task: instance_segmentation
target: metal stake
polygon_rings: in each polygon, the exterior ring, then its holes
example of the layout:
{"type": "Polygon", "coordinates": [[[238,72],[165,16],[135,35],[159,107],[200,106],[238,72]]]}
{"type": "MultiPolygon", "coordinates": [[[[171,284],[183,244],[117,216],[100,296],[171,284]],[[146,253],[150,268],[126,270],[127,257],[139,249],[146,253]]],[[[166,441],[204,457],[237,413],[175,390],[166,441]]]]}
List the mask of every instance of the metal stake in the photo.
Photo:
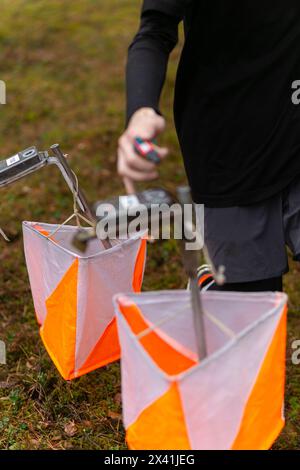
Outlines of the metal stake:
{"type": "MultiPolygon", "coordinates": [[[[198,265],[198,251],[188,250],[186,248],[186,243],[192,241],[187,239],[187,234],[186,232],[189,228],[184,219],[184,208],[185,204],[193,204],[190,192],[190,188],[186,187],[177,189],[177,197],[183,208],[182,223],[183,232],[182,236],[183,244],[183,261],[186,272],[190,280],[191,297],[191,301],[193,312],[193,316],[197,347],[198,357],[201,362],[207,355],[207,350],[205,332],[204,315],[200,291],[198,285],[197,271],[198,265]]],[[[189,221],[191,226],[193,221],[189,221]]]]}
{"type": "MultiPolygon", "coordinates": [[[[77,182],[74,174],[67,163],[66,158],[61,149],[59,144],[55,144],[50,147],[58,162],[62,172],[64,174],[67,176],[66,180],[69,185],[71,182],[71,189],[74,194],[75,194],[80,208],[95,225],[96,226],[97,221],[95,216],[90,208],[86,198],[80,187],[77,187],[77,182]]],[[[111,242],[107,239],[100,240],[106,250],[112,247],[111,242]]]]}

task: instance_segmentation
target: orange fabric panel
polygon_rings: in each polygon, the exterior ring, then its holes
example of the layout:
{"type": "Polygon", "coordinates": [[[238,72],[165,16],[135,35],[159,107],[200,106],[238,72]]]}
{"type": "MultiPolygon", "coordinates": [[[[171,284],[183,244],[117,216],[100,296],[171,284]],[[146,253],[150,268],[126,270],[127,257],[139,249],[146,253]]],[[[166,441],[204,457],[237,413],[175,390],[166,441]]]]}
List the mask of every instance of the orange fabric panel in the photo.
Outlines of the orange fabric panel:
{"type": "Polygon", "coordinates": [[[115,317],[112,322],[109,324],[104,333],[91,353],[83,366],[79,370],[74,372],[74,378],[80,376],[89,372],[93,370],[104,366],[119,359],[120,357],[120,346],[118,336],[116,320],[115,317]]]}
{"type": "Polygon", "coordinates": [[[75,361],[76,328],[77,306],[77,289],[78,267],[79,263],[77,258],[72,264],[54,291],[46,301],[47,315],[44,324],[41,328],[40,332],[47,351],[64,379],[70,380],[71,376],[74,371],[75,361]]]}
{"type": "Polygon", "coordinates": [[[287,307],[286,307],[263,363],[252,391],[247,403],[239,431],[231,450],[266,450],[270,448],[284,426],[284,420],[282,417],[282,408],[284,399],[285,377],[286,341],[286,333],[287,307]]]}
{"type": "Polygon", "coordinates": [[[38,233],[40,233],[46,237],[49,237],[49,238],[50,240],[54,241],[56,240],[52,237],[50,237],[48,236],[51,234],[46,230],[41,227],[42,226],[36,225],[33,227],[40,232],[38,233]]]}
{"type": "Polygon", "coordinates": [[[49,232],[44,229],[40,226],[38,225],[34,225],[34,229],[38,230],[40,233],[46,237],[50,236],[49,235],[49,232]]]}
{"type": "Polygon", "coordinates": [[[142,287],[144,269],[146,253],[147,244],[147,240],[145,239],[141,239],[141,242],[139,250],[137,255],[134,272],[133,280],[132,285],[134,293],[135,292],[140,292],[142,287]]]}
{"type": "MultiPolygon", "coordinates": [[[[141,343],[145,349],[160,368],[170,375],[176,375],[188,369],[196,364],[196,362],[179,352],[167,343],[154,331],[152,331],[140,340],[141,343]]],[[[132,303],[128,305],[123,305],[119,303],[120,310],[126,319],[134,334],[138,335],[150,326],[144,320],[142,313],[136,305],[132,303]]]]}
{"type": "Polygon", "coordinates": [[[186,427],[181,403],[181,399],[177,384],[174,382],[170,387],[168,391],[143,411],[135,422],[127,429],[126,436],[129,448],[135,450],[190,450],[191,448],[186,427]]]}

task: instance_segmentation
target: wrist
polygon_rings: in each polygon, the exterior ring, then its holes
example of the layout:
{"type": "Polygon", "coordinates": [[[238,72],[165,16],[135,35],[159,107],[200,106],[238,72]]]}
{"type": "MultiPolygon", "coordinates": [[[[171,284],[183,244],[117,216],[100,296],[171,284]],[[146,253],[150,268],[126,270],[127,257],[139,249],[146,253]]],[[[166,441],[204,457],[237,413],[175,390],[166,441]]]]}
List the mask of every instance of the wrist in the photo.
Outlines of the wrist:
{"type": "Polygon", "coordinates": [[[144,107],[138,109],[132,116],[128,124],[126,131],[128,135],[132,138],[139,136],[145,138],[152,139],[163,131],[165,127],[165,119],[153,108],[148,107],[144,107]]]}
{"type": "Polygon", "coordinates": [[[148,107],[142,107],[144,108],[140,108],[134,113],[133,117],[137,115],[137,116],[150,117],[154,117],[159,115],[154,108],[148,107]]]}

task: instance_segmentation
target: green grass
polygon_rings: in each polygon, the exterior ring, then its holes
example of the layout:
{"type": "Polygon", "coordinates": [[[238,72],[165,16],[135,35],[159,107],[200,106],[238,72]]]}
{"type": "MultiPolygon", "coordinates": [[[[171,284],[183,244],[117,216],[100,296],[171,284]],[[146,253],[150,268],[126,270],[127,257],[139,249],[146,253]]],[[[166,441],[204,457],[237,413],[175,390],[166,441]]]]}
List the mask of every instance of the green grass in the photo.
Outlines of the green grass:
{"type": "MultiPolygon", "coordinates": [[[[95,200],[122,192],[123,188],[115,172],[116,143],[124,125],[124,66],[127,46],[138,26],[139,0],[1,0],[0,46],[1,50],[0,78],[7,83],[8,105],[0,107],[0,153],[3,157],[34,144],[45,149],[57,141],[70,156],[70,161],[90,199],[95,200]]],[[[115,364],[94,372],[71,383],[62,380],[44,349],[39,338],[22,249],[21,220],[34,220],[53,222],[63,221],[72,211],[72,203],[70,195],[57,171],[51,168],[20,182],[14,186],[1,191],[0,210],[0,225],[7,230],[14,240],[11,244],[0,243],[0,339],[6,340],[8,352],[8,365],[0,367],[0,449],[125,449],[124,434],[121,420],[119,364],[115,364]]],[[[144,289],[182,288],[185,284],[178,243],[171,241],[150,246],[144,289]]],[[[168,120],[168,128],[162,140],[171,150],[170,158],[161,168],[161,183],[172,191],[177,184],[186,182],[171,116],[174,77],[179,53],[178,48],[172,56],[167,85],[163,98],[163,109],[168,120]]],[[[290,346],[287,358],[287,426],[275,446],[276,449],[300,449],[300,366],[292,366],[290,346]]],[[[293,264],[285,284],[291,300],[289,323],[289,342],[300,337],[300,312],[299,267],[293,264]]]]}

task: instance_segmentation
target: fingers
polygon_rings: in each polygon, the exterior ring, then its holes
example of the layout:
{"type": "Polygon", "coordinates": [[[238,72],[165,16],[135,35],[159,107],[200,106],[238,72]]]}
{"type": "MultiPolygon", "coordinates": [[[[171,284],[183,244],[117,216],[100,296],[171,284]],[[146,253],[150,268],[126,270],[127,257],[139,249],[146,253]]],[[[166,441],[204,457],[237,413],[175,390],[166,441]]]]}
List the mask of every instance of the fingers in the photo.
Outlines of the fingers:
{"type": "Polygon", "coordinates": [[[164,147],[160,147],[154,144],[153,143],[153,147],[155,151],[156,151],[160,158],[160,159],[164,159],[169,153],[169,152],[168,148],[164,147]]]}
{"type": "Polygon", "coordinates": [[[155,164],[138,155],[137,154],[134,149],[132,140],[125,133],[121,138],[119,142],[119,148],[120,150],[126,158],[128,165],[133,169],[138,171],[147,172],[155,171],[155,164]]]}
{"type": "MultiPolygon", "coordinates": [[[[118,149],[118,173],[125,179],[125,183],[128,193],[134,192],[132,181],[149,181],[158,178],[157,166],[156,164],[137,154],[134,148],[134,139],[139,137],[145,140],[151,140],[165,129],[165,120],[152,109],[145,108],[137,111],[131,119],[127,129],[119,140],[118,149]]],[[[168,154],[168,149],[154,144],[154,149],[162,161],[168,154]]]]}
{"type": "Polygon", "coordinates": [[[154,110],[150,109],[141,109],[134,114],[129,123],[127,130],[132,139],[138,136],[143,138],[147,140],[151,140],[164,131],[166,126],[165,119],[161,116],[157,114],[154,110]]]}
{"type": "MultiPolygon", "coordinates": [[[[142,170],[133,168],[129,165],[127,155],[119,148],[118,163],[118,172],[120,176],[129,178],[134,181],[149,181],[157,178],[158,174],[156,170],[142,170]]],[[[139,156],[135,158],[140,158],[139,156]]],[[[154,167],[155,169],[155,164],[154,167]]]]}
{"type": "MultiPolygon", "coordinates": [[[[119,140],[119,148],[123,153],[126,157],[129,166],[133,169],[140,171],[156,171],[156,167],[155,163],[149,161],[144,157],[138,155],[135,151],[133,146],[133,142],[130,136],[125,133],[119,140]]],[[[164,147],[160,147],[156,145],[153,145],[154,150],[156,151],[160,159],[163,160],[169,153],[168,149],[164,147]]]]}
{"type": "Polygon", "coordinates": [[[135,194],[135,187],[134,183],[131,179],[127,177],[123,177],[123,181],[126,191],[126,193],[130,195],[131,194],[135,194]]]}

